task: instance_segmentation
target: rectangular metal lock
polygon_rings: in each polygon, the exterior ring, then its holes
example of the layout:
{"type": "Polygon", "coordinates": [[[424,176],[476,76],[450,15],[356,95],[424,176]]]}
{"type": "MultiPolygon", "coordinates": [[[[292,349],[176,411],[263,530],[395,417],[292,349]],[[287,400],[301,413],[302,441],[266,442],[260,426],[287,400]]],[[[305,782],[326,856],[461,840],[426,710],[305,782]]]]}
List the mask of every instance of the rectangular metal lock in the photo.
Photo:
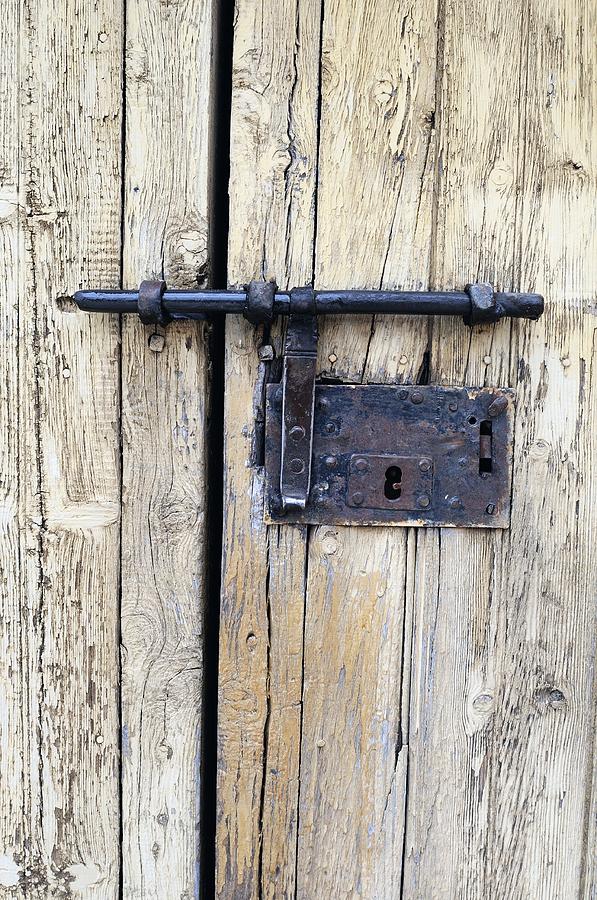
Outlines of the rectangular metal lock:
{"type": "MultiPolygon", "coordinates": [[[[514,393],[508,389],[483,388],[479,389],[431,386],[355,385],[316,385],[315,396],[310,491],[304,508],[282,506],[280,482],[282,419],[282,386],[274,384],[267,387],[265,453],[266,483],[266,521],[276,523],[507,527],[509,523],[514,393]]],[[[292,437],[287,448],[292,466],[292,437]]]]}

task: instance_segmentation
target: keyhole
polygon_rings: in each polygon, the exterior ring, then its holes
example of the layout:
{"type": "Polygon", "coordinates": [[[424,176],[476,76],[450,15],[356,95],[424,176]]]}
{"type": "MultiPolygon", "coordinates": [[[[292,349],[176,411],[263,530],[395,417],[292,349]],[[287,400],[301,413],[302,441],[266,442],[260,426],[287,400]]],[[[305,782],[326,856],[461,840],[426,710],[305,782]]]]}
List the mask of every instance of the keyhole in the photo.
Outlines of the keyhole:
{"type": "Polygon", "coordinates": [[[386,471],[385,475],[386,479],[384,487],[384,494],[387,499],[392,500],[397,500],[401,495],[401,486],[402,472],[399,466],[391,466],[386,471]]]}

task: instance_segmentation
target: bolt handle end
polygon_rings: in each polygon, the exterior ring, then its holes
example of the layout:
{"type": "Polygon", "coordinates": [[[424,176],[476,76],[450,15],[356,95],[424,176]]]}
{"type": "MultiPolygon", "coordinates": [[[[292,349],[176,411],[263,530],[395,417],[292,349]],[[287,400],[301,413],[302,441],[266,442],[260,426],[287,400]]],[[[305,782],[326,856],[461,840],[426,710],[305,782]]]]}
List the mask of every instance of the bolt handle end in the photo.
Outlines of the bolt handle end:
{"type": "Polygon", "coordinates": [[[523,318],[535,320],[541,316],[544,308],[544,299],[540,294],[531,293],[495,292],[491,284],[487,283],[467,284],[465,289],[470,301],[470,310],[464,315],[464,323],[470,326],[485,323],[494,323],[503,318],[523,318]]]}
{"type": "Polygon", "coordinates": [[[501,317],[524,318],[532,320],[537,320],[542,314],[544,310],[544,300],[543,296],[537,293],[531,293],[499,292],[495,294],[496,304],[502,311],[501,317]]]}

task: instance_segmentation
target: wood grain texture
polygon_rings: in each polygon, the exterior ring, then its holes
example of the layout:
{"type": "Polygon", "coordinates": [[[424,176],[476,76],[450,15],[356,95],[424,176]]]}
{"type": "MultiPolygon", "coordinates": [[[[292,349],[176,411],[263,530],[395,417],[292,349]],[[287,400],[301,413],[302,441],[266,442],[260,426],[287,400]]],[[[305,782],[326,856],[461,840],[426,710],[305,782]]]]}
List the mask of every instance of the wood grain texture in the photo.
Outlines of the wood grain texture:
{"type": "MultiPolygon", "coordinates": [[[[413,639],[409,783],[404,885],[407,897],[486,897],[492,890],[493,876],[486,859],[492,810],[490,761],[493,714],[501,693],[496,674],[497,632],[502,600],[497,589],[503,535],[496,531],[446,529],[440,532],[425,530],[418,535],[413,639]]],[[[517,174],[522,152],[519,123],[520,115],[521,18],[506,4],[495,10],[491,32],[487,27],[487,9],[484,3],[447,3],[438,22],[438,66],[436,88],[437,147],[432,286],[439,289],[482,279],[508,291],[513,285],[517,217],[517,174]]],[[[431,382],[447,384],[509,385],[510,322],[467,330],[459,320],[437,318],[433,323],[429,371],[431,382]]]]}
{"type": "MultiPolygon", "coordinates": [[[[542,322],[466,330],[459,321],[338,321],[322,324],[320,372],[346,380],[514,385],[519,391],[512,529],[509,534],[430,530],[390,535],[383,529],[313,529],[308,533],[306,563],[296,547],[288,569],[292,528],[267,533],[261,522],[261,469],[251,468],[252,388],[259,376],[252,331],[231,321],[228,328],[227,480],[219,742],[218,892],[220,897],[510,897],[595,897],[594,674],[595,597],[592,505],[594,490],[594,225],[587,213],[594,195],[594,14],[586,0],[537,0],[527,8],[466,1],[436,5],[361,4],[357,7],[327,0],[322,22],[319,136],[315,196],[315,279],[319,287],[458,287],[470,280],[492,280],[498,287],[544,291],[552,310],[542,322]],[[276,730],[273,755],[271,724],[279,694],[303,701],[276,730]],[[268,786],[275,782],[280,828],[269,829],[268,786]],[[276,620],[279,573],[288,580],[282,619],[276,620]],[[302,693],[296,687],[303,593],[302,693]],[[289,662],[282,658],[281,635],[289,643],[289,662]]],[[[285,98],[282,62],[271,52],[254,56],[271,20],[287,36],[294,16],[267,8],[258,14],[241,3],[237,20],[232,162],[233,204],[246,192],[231,229],[231,280],[245,280],[253,273],[290,277],[276,249],[296,231],[302,250],[303,219],[283,216],[275,150],[282,123],[271,106],[285,98]]]]}
{"type": "Polygon", "coordinates": [[[305,646],[298,866],[298,896],[398,896],[401,879],[407,748],[403,740],[402,680],[408,557],[404,540],[396,540],[393,529],[380,529],[374,543],[359,529],[334,529],[319,527],[310,541],[308,596],[305,630],[305,646]]]}
{"type": "MultiPolygon", "coordinates": [[[[220,650],[216,896],[220,899],[292,898],[597,900],[595,436],[595,374],[597,14],[589,0],[534,0],[522,5],[471,0],[347,3],[343,0],[237,1],[234,23],[229,281],[275,276],[280,286],[450,288],[475,279],[546,293],[547,311],[542,321],[466,330],[460,321],[385,318],[321,322],[319,373],[348,382],[503,384],[518,388],[512,522],[510,532],[264,526],[259,428],[264,381],[275,378],[283,328],[255,329],[236,317],[227,321],[224,548],[220,650]]],[[[209,200],[213,124],[212,57],[214,2],[6,1],[0,73],[0,352],[4,389],[0,416],[0,897],[187,898],[199,894],[199,791],[206,548],[206,464],[210,395],[206,326],[189,324],[157,328],[75,313],[65,296],[81,285],[132,285],[151,275],[185,288],[209,281],[209,200]]]]}
{"type": "Polygon", "coordinates": [[[521,213],[518,254],[522,286],[532,284],[545,293],[548,311],[537,327],[518,323],[512,345],[511,380],[518,379],[519,407],[516,424],[515,486],[511,530],[507,537],[499,593],[504,624],[499,636],[503,699],[497,710],[492,756],[495,815],[489,843],[498,897],[526,894],[543,898],[580,896],[595,867],[595,846],[588,843],[586,829],[594,749],[595,658],[597,640],[595,514],[595,410],[596,372],[595,286],[597,282],[597,153],[595,148],[597,83],[596,11],[594,5],[580,1],[570,3],[530,3],[524,25],[526,53],[521,213]],[[508,866],[501,872],[494,862],[507,854],[508,866]]]}
{"type": "Polygon", "coordinates": [[[18,885],[23,860],[23,809],[28,807],[24,786],[24,766],[30,734],[26,727],[27,687],[23,664],[21,635],[24,630],[21,619],[25,562],[20,554],[24,547],[20,532],[19,499],[19,278],[19,255],[21,239],[19,199],[19,140],[13,124],[19,120],[19,81],[14,75],[18,70],[19,22],[18,1],[14,1],[5,7],[5,28],[9,41],[0,59],[0,368],[2,374],[2,400],[0,408],[0,613],[2,628],[0,639],[0,853],[0,885],[6,894],[18,885]]]}
{"type": "MultiPolygon", "coordinates": [[[[319,562],[326,533],[314,536],[307,578],[302,561],[302,537],[293,529],[280,529],[286,540],[273,539],[261,522],[261,469],[248,467],[252,450],[253,387],[259,380],[255,339],[245,324],[230,320],[227,326],[226,470],[223,601],[220,651],[218,896],[309,896],[314,890],[335,891],[342,882],[346,846],[333,843],[325,858],[320,851],[335,823],[326,827],[324,807],[315,805],[315,757],[323,718],[329,719],[328,695],[333,692],[334,720],[343,721],[357,699],[359,677],[383,682],[364,713],[363,737],[387,748],[383,761],[370,752],[371,766],[336,799],[334,774],[345,760],[344,740],[357,740],[356,754],[366,753],[355,736],[358,722],[331,735],[325,753],[325,800],[343,821],[371,809],[374,849],[358,852],[343,884],[356,885],[362,867],[375,891],[399,882],[405,752],[396,759],[401,723],[400,698],[406,562],[406,535],[390,552],[385,532],[365,542],[367,563],[375,573],[390,561],[398,582],[382,590],[381,577],[359,622],[368,637],[360,647],[348,638],[355,625],[343,594],[366,533],[346,531],[335,536],[348,580],[340,579],[333,622],[346,631],[347,657],[330,652],[330,668],[340,678],[343,662],[351,674],[343,690],[330,675],[319,692],[314,687],[301,708],[278,715],[280,700],[301,698],[296,682],[302,651],[302,612],[308,583],[304,668],[314,680],[321,657],[321,627],[326,615],[326,571],[319,562]],[[392,641],[378,660],[379,639],[391,622],[392,641]],[[300,817],[301,827],[296,861],[293,843],[300,817]],[[389,822],[383,811],[387,803],[392,813],[389,822]],[[292,549],[292,568],[288,570],[289,545],[292,549]]],[[[361,283],[414,285],[426,282],[431,240],[431,216],[428,163],[432,129],[433,72],[427,58],[419,73],[418,56],[436,52],[432,10],[408,11],[415,24],[398,22],[388,36],[370,8],[351,25],[341,4],[323,22],[323,87],[319,162],[321,199],[318,203],[317,271],[323,271],[318,284],[344,286],[347,276],[336,241],[354,241],[350,249],[371,274],[361,283]],[[362,112],[368,117],[351,123],[345,109],[344,84],[333,65],[354,85],[365,55],[382,43],[381,79],[372,61],[366,73],[372,96],[362,112]],[[365,197],[389,184],[394,193],[368,243],[363,246],[373,205],[362,208],[348,186],[366,173],[365,197]],[[411,73],[414,85],[400,101],[390,98],[402,67],[411,73]],[[394,275],[384,276],[384,261],[391,241],[401,248],[394,275]],[[340,140],[352,154],[354,171],[346,173],[335,149],[340,140]],[[410,282],[404,269],[409,252],[414,256],[410,282]],[[363,137],[375,130],[374,154],[363,137]],[[410,200],[404,212],[400,203],[402,185],[410,200]],[[397,38],[401,50],[398,64],[391,62],[397,38]],[[361,35],[374,27],[364,46],[361,35]],[[348,38],[351,52],[341,58],[348,38]]],[[[232,135],[232,203],[230,281],[245,280],[248,272],[275,276],[280,284],[300,284],[311,279],[303,211],[313,206],[311,177],[315,174],[315,123],[296,104],[317,91],[318,11],[300,4],[294,20],[301,37],[294,76],[282,77],[279,68],[289,56],[280,33],[295,41],[287,19],[277,8],[265,8],[263,21],[250,6],[240,4],[236,24],[232,135]],[[276,31],[276,56],[258,54],[255,43],[266,40],[272,15],[276,31]],[[290,81],[289,129],[282,101],[290,81]],[[294,265],[298,249],[302,252],[302,268],[294,265]]],[[[427,325],[400,323],[399,380],[419,370],[427,343],[427,325]]],[[[371,323],[346,325],[341,347],[350,342],[359,380],[367,367],[367,345],[372,342],[371,323]]],[[[335,348],[333,331],[325,325],[322,368],[335,348]]],[[[387,344],[378,340],[372,349],[377,373],[382,369],[387,344]]],[[[351,851],[364,836],[357,829],[351,851]]]]}
{"type": "MultiPolygon", "coordinates": [[[[435,324],[430,376],[436,380],[512,384],[518,388],[512,528],[507,535],[448,532],[424,535],[417,558],[417,584],[424,601],[416,628],[411,716],[413,767],[410,783],[405,887],[413,896],[580,897],[583,855],[592,853],[583,834],[592,748],[595,611],[591,541],[592,514],[587,504],[592,486],[581,474],[592,470],[591,422],[587,416],[594,324],[573,312],[594,284],[593,226],[579,226],[589,197],[580,191],[567,162],[574,146],[586,146],[590,127],[591,92],[566,88],[594,66],[587,44],[576,46],[564,6],[536,4],[516,19],[502,6],[490,35],[475,3],[447,6],[444,28],[436,280],[439,287],[467,265],[495,283],[545,292],[548,308],[541,322],[509,328],[480,329],[466,343],[444,322],[435,324]],[[543,85],[554,77],[562,87],[553,113],[543,85]],[[569,68],[563,71],[559,44],[576,47],[566,55],[569,68]],[[499,64],[516,40],[519,54],[499,64]],[[574,390],[572,354],[578,355],[574,390]],[[565,178],[550,175],[561,168],[565,178]]],[[[571,20],[582,21],[589,8],[580,4],[571,20]]]]}
{"type": "MultiPolygon", "coordinates": [[[[354,528],[334,529],[315,529],[309,545],[299,817],[298,896],[343,896],[392,897],[400,894],[409,726],[405,716],[408,679],[403,680],[404,646],[410,648],[412,581],[406,578],[414,557],[414,542],[407,530],[354,528]]],[[[321,108],[317,206],[316,285],[323,287],[418,287],[428,283],[432,225],[429,167],[434,157],[433,101],[436,41],[432,3],[405,4],[396,15],[385,15],[376,4],[365,4],[353,10],[341,2],[327,2],[323,21],[321,108]]],[[[327,320],[322,328],[321,365],[324,372],[355,381],[416,382],[427,348],[427,320],[327,320]]]]}
{"type": "MultiPolygon", "coordinates": [[[[434,92],[436,37],[434,23],[435,5],[429,2],[402,4],[394,15],[391,5],[364,3],[352,9],[341,0],[326,1],[322,48],[321,121],[318,172],[316,275],[318,288],[420,288],[428,285],[431,246],[432,166],[434,159],[434,92]]],[[[320,350],[322,374],[351,381],[406,382],[416,380],[427,344],[428,321],[417,316],[410,319],[357,317],[346,319],[334,316],[323,323],[320,350]]]]}
{"type": "MultiPolygon", "coordinates": [[[[581,889],[580,896],[585,900],[594,900],[597,896],[597,755],[595,751],[595,733],[594,731],[592,757],[593,763],[590,786],[588,788],[588,793],[586,809],[587,815],[586,828],[583,834],[583,855],[581,877],[581,889]]],[[[597,702],[594,698],[593,703],[595,709],[597,702]]],[[[597,720],[593,726],[597,731],[597,720]]]]}
{"type": "Polygon", "coordinates": [[[120,468],[118,450],[118,332],[115,320],[75,315],[64,297],[83,284],[99,285],[119,278],[120,182],[121,8],[111,0],[79,5],[55,2],[8,4],[5,37],[8,54],[4,59],[2,153],[3,239],[11,276],[3,281],[2,346],[6,355],[7,407],[3,425],[3,521],[10,543],[3,542],[2,615],[8,644],[2,681],[2,838],[0,876],[3,896],[115,898],[119,891],[118,715],[118,660],[117,643],[120,468]]]}
{"type": "MultiPolygon", "coordinates": [[[[294,896],[295,890],[306,535],[302,529],[266,529],[263,520],[263,478],[254,426],[255,405],[259,406],[267,365],[258,361],[257,347],[270,337],[258,333],[244,321],[229,317],[226,331],[225,476],[218,726],[218,819],[216,839],[216,897],[243,898],[294,896]]],[[[242,282],[253,276],[275,277],[281,287],[304,284],[312,280],[320,19],[319,0],[257,5],[241,0],[236,8],[232,98],[229,269],[229,282],[242,282]]],[[[278,333],[270,339],[280,348],[278,333]]]]}
{"type": "MultiPolygon", "coordinates": [[[[127,898],[198,898],[200,887],[200,792],[203,641],[203,617],[206,598],[206,477],[209,399],[208,325],[200,323],[171,324],[167,328],[146,326],[131,315],[124,320],[122,381],[123,413],[122,648],[123,894],[127,898]]],[[[211,62],[214,3],[198,0],[173,5],[149,2],[127,3],[126,34],[126,142],[124,180],[124,287],[136,286],[142,278],[163,277],[171,287],[188,288],[205,285],[209,278],[208,229],[210,158],[213,123],[211,62]]]]}

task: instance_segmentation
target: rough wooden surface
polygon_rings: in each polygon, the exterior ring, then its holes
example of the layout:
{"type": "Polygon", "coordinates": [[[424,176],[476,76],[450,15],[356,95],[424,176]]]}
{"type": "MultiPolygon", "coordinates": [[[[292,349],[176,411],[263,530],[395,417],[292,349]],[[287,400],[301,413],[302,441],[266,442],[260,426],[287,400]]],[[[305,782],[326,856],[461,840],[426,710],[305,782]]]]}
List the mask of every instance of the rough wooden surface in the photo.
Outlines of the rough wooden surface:
{"type": "Polygon", "coordinates": [[[116,283],[119,275],[121,68],[115,65],[122,41],[119,4],[108,0],[79,6],[56,0],[51,3],[9,3],[3,11],[5,28],[3,53],[1,166],[3,265],[10,267],[2,281],[2,345],[5,356],[2,441],[2,614],[4,639],[1,718],[2,780],[0,879],[3,897],[76,896],[113,899],[119,891],[118,701],[118,603],[120,466],[118,448],[118,323],[107,316],[96,320],[75,314],[64,297],[80,284],[116,283]]]}
{"type": "MultiPolygon", "coordinates": [[[[490,820],[492,814],[490,758],[495,707],[501,701],[495,636],[504,599],[496,600],[503,533],[444,529],[420,533],[417,544],[409,743],[410,749],[404,888],[407,897],[487,897],[495,876],[487,866],[490,820]]],[[[515,242],[517,231],[517,171],[523,148],[520,133],[520,37],[515,55],[511,47],[522,23],[507,4],[495,9],[495,28],[488,31],[484,4],[447,4],[438,24],[438,67],[436,94],[437,152],[431,281],[437,288],[469,280],[487,280],[506,290],[514,288],[515,242]],[[481,64],[489,52],[491,65],[481,64]]],[[[510,322],[469,330],[452,321],[437,319],[433,324],[428,372],[433,383],[516,385],[509,372],[510,322]]]]}
{"type": "MultiPolygon", "coordinates": [[[[226,420],[235,425],[226,431],[222,605],[221,609],[218,729],[218,807],[216,896],[241,898],[290,896],[294,895],[301,716],[302,657],[306,536],[303,529],[267,529],[263,523],[263,471],[249,464],[255,453],[254,402],[260,400],[258,385],[266,372],[256,354],[263,337],[241,320],[228,318],[226,336],[226,420]]],[[[306,283],[312,279],[314,220],[313,193],[316,163],[317,93],[319,50],[319,1],[302,1],[288,7],[239,3],[236,11],[232,109],[229,266],[230,283],[275,274],[281,287],[306,283]]]]}
{"type": "MultiPolygon", "coordinates": [[[[391,897],[400,892],[408,728],[405,712],[410,634],[412,583],[406,576],[413,563],[415,540],[406,529],[322,528],[314,529],[309,546],[305,640],[297,882],[299,895],[391,897]]],[[[427,283],[432,219],[427,169],[433,158],[433,64],[435,48],[434,9],[432,3],[408,3],[397,16],[383,16],[374,4],[351,10],[340,1],[325,4],[322,51],[321,119],[317,205],[316,284],[324,287],[416,288],[427,283]]],[[[331,320],[322,327],[321,371],[352,381],[414,381],[423,366],[428,327],[425,319],[372,321],[364,317],[359,321],[331,320]]]]}
{"type": "Polygon", "coordinates": [[[526,8],[464,0],[451,4],[348,4],[327,0],[324,11],[302,2],[290,10],[239,3],[235,25],[230,281],[264,273],[283,283],[307,280],[310,231],[302,213],[311,203],[315,213],[315,280],[319,287],[457,287],[469,280],[492,279],[499,287],[544,291],[550,310],[542,322],[466,330],[459,321],[385,320],[324,323],[320,344],[320,372],[347,380],[509,384],[518,389],[512,531],[506,534],[448,530],[310,529],[305,540],[294,528],[265,530],[261,522],[261,471],[252,457],[253,386],[259,373],[254,352],[261,337],[231,320],[227,337],[226,512],[219,718],[218,897],[251,897],[574,898],[595,896],[595,811],[593,761],[595,715],[594,475],[595,155],[590,135],[594,133],[595,14],[587,0],[535,0],[526,8]],[[322,14],[319,80],[300,31],[322,14]],[[300,112],[305,91],[321,100],[315,151],[311,118],[300,112]],[[296,28],[300,64],[287,73],[284,54],[296,28]],[[292,178],[304,163],[306,176],[297,185],[292,178]],[[317,182],[308,180],[317,157],[317,182]]]}
{"type": "Polygon", "coordinates": [[[571,3],[532,3],[524,22],[523,47],[528,48],[524,93],[522,190],[518,250],[521,285],[535,285],[546,294],[547,314],[535,328],[521,323],[514,331],[510,364],[512,381],[518,377],[519,405],[516,428],[515,490],[512,523],[498,587],[503,623],[499,644],[502,698],[496,712],[491,762],[495,808],[489,843],[496,887],[501,896],[577,897],[595,876],[597,849],[587,833],[595,734],[595,661],[597,647],[595,469],[595,404],[597,377],[595,288],[597,283],[597,152],[595,147],[597,84],[596,6],[577,0],[571,3]],[[508,868],[501,873],[495,862],[507,854],[508,868]]]}
{"type": "MultiPolygon", "coordinates": [[[[209,404],[208,332],[206,324],[181,323],[167,327],[144,326],[132,315],[124,320],[122,352],[123,442],[122,609],[122,685],[123,897],[128,898],[190,898],[200,896],[200,778],[203,612],[205,593],[207,432],[209,404]]],[[[208,221],[212,70],[210,62],[213,4],[200,0],[179,4],[127,3],[126,29],[126,146],[124,172],[124,287],[135,286],[142,277],[163,277],[171,287],[188,288],[205,285],[208,273],[208,221]]]]}
{"type": "Polygon", "coordinates": [[[22,810],[28,806],[23,781],[27,734],[22,715],[27,689],[25,676],[20,671],[22,664],[21,639],[21,609],[25,564],[21,557],[18,474],[19,470],[19,316],[18,312],[20,228],[19,193],[19,142],[13,126],[19,115],[19,83],[14,74],[18,69],[18,4],[16,0],[5,7],[5,29],[12,39],[0,57],[0,368],[2,374],[2,401],[0,405],[0,587],[1,618],[0,653],[0,764],[2,771],[2,803],[0,809],[0,884],[5,892],[18,883],[23,861],[22,810]]]}
{"type": "Polygon", "coordinates": [[[0,224],[2,260],[0,348],[6,389],[0,411],[2,525],[0,555],[2,593],[0,895],[20,897],[120,897],[193,897],[199,894],[199,799],[203,605],[205,597],[205,479],[209,377],[205,326],[146,329],[134,322],[83,315],[65,298],[80,286],[117,287],[122,276],[131,285],[144,276],[165,276],[173,286],[204,285],[208,273],[207,226],[211,133],[213,3],[127,4],[111,0],[75,3],[8,3],[0,88],[0,224]],[[123,132],[123,72],[126,76],[126,127],[123,132]],[[125,242],[121,247],[122,199],[125,242]]]}
{"type": "Polygon", "coordinates": [[[410,783],[405,888],[416,896],[581,897],[584,864],[594,865],[595,847],[588,842],[585,829],[594,734],[595,556],[589,536],[595,528],[590,498],[595,488],[586,477],[594,465],[594,425],[591,421],[591,380],[594,376],[594,330],[589,301],[595,282],[594,222],[587,222],[595,180],[595,154],[588,149],[594,126],[589,72],[595,72],[594,26],[585,21],[580,42],[573,35],[588,6],[567,7],[534,3],[516,19],[503,8],[489,37],[485,18],[472,5],[446,8],[443,47],[444,71],[440,119],[442,175],[438,191],[437,279],[445,284],[462,266],[475,268],[481,277],[546,293],[547,313],[538,324],[515,324],[479,334],[469,344],[455,343],[444,322],[435,324],[430,377],[443,381],[492,382],[507,379],[518,391],[512,527],[508,534],[484,536],[459,532],[426,533],[417,560],[416,582],[423,602],[415,633],[414,686],[411,706],[413,767],[410,783]],[[496,74],[477,64],[487,53],[502,59],[516,37],[519,54],[496,74]],[[484,100],[482,109],[469,89],[472,82],[484,100]]]}
{"type": "MultiPolygon", "coordinates": [[[[510,384],[518,390],[511,532],[265,527],[262,520],[263,476],[254,419],[269,366],[256,355],[262,342],[281,350],[280,325],[268,335],[235,318],[227,322],[225,506],[219,696],[217,898],[427,898],[597,900],[595,519],[596,49],[597,15],[589,0],[533,0],[525,5],[469,0],[448,3],[238,0],[235,16],[229,281],[275,276],[280,285],[454,287],[476,278],[545,293],[549,310],[541,321],[467,331],[460,322],[385,319],[322,323],[320,373],[349,381],[510,384]]],[[[213,4],[203,0],[174,3],[6,0],[0,74],[0,351],[4,390],[0,413],[0,897],[191,898],[199,893],[199,785],[205,544],[205,466],[209,387],[204,326],[143,327],[137,321],[79,315],[64,297],[80,285],[114,285],[163,274],[175,286],[206,282],[213,4]]]]}

